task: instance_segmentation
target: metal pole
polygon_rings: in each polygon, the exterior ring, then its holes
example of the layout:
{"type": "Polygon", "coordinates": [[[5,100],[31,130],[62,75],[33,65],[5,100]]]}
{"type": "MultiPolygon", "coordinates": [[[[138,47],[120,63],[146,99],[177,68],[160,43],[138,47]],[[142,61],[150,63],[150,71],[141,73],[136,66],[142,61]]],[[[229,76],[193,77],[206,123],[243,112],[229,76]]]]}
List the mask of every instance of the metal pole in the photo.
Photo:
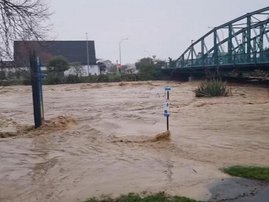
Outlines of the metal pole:
{"type": "Polygon", "coordinates": [[[88,75],[88,77],[90,73],[89,70],[89,43],[88,38],[88,34],[86,31],[86,43],[87,57],[87,63],[88,75]]]}
{"type": "Polygon", "coordinates": [[[124,40],[128,40],[128,38],[124,38],[120,40],[119,43],[119,64],[121,68],[122,61],[120,60],[122,59],[121,56],[121,45],[124,40]]]}
{"type": "Polygon", "coordinates": [[[119,44],[119,65],[121,68],[121,41],[119,44]]]}
{"type": "Polygon", "coordinates": [[[170,98],[169,92],[168,90],[167,93],[167,99],[169,102],[169,96],[170,98]]]}
{"type": "Polygon", "coordinates": [[[30,52],[30,68],[31,74],[32,94],[33,100],[34,118],[35,128],[37,128],[41,126],[44,118],[43,111],[43,105],[42,86],[42,78],[41,71],[35,52],[30,52]]]}
{"type": "Polygon", "coordinates": [[[37,78],[38,88],[40,101],[41,115],[41,119],[43,123],[44,120],[44,113],[43,98],[42,80],[41,62],[39,57],[36,58],[37,62],[37,78]]]}
{"type": "MultiPolygon", "coordinates": [[[[169,114],[167,117],[167,131],[169,131],[169,114]]],[[[167,101],[169,101],[169,92],[168,90],[166,94],[167,96],[167,101]]]]}
{"type": "Polygon", "coordinates": [[[169,131],[169,116],[167,116],[167,131],[169,131]]]}

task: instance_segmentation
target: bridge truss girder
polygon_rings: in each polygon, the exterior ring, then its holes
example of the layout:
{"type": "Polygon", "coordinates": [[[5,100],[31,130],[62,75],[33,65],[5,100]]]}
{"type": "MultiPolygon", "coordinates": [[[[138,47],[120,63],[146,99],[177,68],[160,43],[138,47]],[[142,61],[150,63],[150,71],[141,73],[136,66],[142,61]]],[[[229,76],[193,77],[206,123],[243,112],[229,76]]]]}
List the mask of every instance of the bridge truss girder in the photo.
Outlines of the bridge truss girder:
{"type": "Polygon", "coordinates": [[[252,12],[230,21],[222,25],[215,27],[206,34],[196,41],[192,42],[185,52],[176,60],[176,67],[181,68],[195,67],[226,66],[248,64],[269,64],[269,7],[267,7],[262,9],[252,12]]]}

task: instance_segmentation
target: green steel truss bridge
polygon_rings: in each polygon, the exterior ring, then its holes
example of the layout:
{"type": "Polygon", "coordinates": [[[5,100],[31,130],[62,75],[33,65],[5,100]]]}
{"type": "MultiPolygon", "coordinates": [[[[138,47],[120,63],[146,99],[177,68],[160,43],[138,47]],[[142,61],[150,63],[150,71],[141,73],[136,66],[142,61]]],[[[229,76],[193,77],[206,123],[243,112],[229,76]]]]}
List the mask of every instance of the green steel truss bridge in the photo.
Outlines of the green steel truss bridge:
{"type": "Polygon", "coordinates": [[[249,67],[265,69],[269,70],[269,7],[267,7],[262,9],[249,13],[214,28],[196,41],[192,41],[191,45],[187,49],[176,61],[176,68],[189,69],[194,69],[217,68],[221,69],[238,68],[247,68],[249,67]]]}

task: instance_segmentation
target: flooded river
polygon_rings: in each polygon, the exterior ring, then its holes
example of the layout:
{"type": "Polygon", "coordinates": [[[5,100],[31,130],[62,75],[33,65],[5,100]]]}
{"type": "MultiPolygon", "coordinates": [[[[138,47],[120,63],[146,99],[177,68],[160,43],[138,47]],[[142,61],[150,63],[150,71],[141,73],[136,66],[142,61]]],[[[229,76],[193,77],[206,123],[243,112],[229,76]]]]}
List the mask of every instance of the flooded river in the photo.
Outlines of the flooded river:
{"type": "Polygon", "coordinates": [[[16,133],[20,136],[0,139],[0,202],[77,202],[82,201],[91,196],[109,195],[114,196],[131,192],[144,193],[153,193],[163,191],[169,194],[185,196],[200,200],[208,200],[211,196],[208,185],[230,177],[218,170],[225,166],[240,164],[269,166],[269,94],[267,89],[258,87],[230,85],[233,96],[220,98],[200,99],[194,97],[193,91],[199,83],[153,82],[139,82],[137,83],[86,84],[48,86],[44,86],[44,103],[46,123],[40,130],[33,130],[29,126],[33,125],[31,88],[26,86],[5,87],[0,89],[0,134],[8,136],[16,133]],[[166,131],[166,122],[163,116],[164,88],[167,84],[172,87],[171,97],[171,140],[153,141],[157,134],[166,131]]]}

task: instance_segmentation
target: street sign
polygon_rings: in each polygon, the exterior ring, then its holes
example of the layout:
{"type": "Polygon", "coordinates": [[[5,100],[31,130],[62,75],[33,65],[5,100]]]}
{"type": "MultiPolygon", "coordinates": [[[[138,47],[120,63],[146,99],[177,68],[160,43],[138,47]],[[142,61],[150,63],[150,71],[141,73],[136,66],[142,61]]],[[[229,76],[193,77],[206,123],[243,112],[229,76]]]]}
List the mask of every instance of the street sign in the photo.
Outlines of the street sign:
{"type": "Polygon", "coordinates": [[[169,117],[170,115],[170,113],[166,110],[164,110],[164,114],[162,114],[166,117],[169,117]]]}
{"type": "Polygon", "coordinates": [[[171,91],[171,87],[170,86],[166,86],[165,89],[165,91],[171,91]]]}
{"type": "Polygon", "coordinates": [[[164,104],[164,116],[167,117],[170,115],[169,110],[169,102],[166,101],[164,104]]]}

